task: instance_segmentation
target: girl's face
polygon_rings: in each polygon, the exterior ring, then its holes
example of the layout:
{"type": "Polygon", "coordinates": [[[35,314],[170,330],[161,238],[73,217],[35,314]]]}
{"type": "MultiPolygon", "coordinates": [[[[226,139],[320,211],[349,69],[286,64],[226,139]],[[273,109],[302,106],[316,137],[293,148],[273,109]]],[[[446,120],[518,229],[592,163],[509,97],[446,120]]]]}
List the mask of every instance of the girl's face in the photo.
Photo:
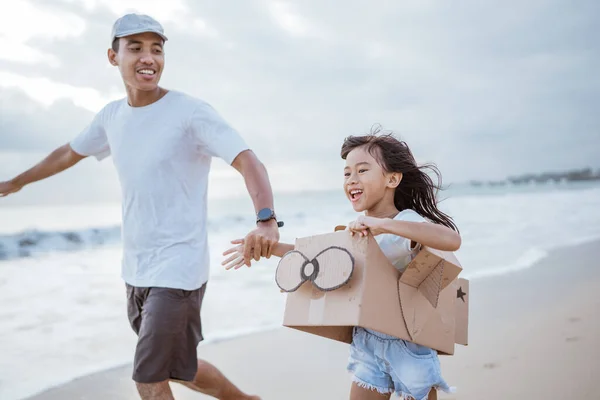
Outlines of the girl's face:
{"type": "Polygon", "coordinates": [[[386,173],[375,158],[368,152],[364,146],[356,148],[349,152],[346,158],[346,165],[344,169],[344,190],[355,211],[360,212],[392,207],[394,206],[394,192],[396,187],[400,181],[402,175],[398,173],[386,173]]]}

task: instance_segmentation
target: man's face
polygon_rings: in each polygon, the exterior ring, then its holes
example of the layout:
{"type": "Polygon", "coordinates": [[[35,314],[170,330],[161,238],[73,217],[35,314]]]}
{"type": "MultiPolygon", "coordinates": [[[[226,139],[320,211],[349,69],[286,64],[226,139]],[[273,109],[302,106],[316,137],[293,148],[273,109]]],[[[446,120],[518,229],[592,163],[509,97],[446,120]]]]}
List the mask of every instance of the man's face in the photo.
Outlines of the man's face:
{"type": "Polygon", "coordinates": [[[147,32],[119,38],[119,47],[117,53],[112,49],[108,50],[109,62],[113,65],[118,66],[124,82],[128,87],[142,91],[151,91],[156,89],[158,85],[164,65],[163,40],[158,34],[147,32]]]}

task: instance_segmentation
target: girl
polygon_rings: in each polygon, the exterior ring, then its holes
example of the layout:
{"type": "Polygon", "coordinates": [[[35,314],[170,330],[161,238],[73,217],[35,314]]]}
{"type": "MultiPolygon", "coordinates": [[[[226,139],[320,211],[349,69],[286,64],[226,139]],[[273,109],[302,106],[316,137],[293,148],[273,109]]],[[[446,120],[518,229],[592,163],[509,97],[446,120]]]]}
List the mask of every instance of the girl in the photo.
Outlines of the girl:
{"type": "MultiPolygon", "coordinates": [[[[369,232],[375,237],[383,252],[394,266],[402,272],[418,251],[421,245],[445,251],[456,251],[462,243],[457,228],[452,219],[437,208],[435,190],[439,188],[424,171],[428,167],[440,178],[438,170],[433,165],[418,166],[407,144],[395,138],[390,134],[380,135],[376,132],[369,135],[347,137],[342,145],[341,156],[346,162],[344,170],[344,190],[355,211],[365,213],[347,226],[351,234],[365,235],[369,232]]],[[[405,398],[420,400],[437,398],[436,390],[453,391],[442,378],[437,352],[429,348],[368,329],[355,327],[350,351],[348,369],[353,375],[350,400],[388,400],[393,392],[405,398]]],[[[238,245],[226,251],[223,255],[234,254],[222,263],[227,269],[240,267],[244,264],[243,255],[243,238],[231,242],[238,245]]],[[[294,248],[292,244],[278,243],[271,252],[279,258],[294,248]]]]}

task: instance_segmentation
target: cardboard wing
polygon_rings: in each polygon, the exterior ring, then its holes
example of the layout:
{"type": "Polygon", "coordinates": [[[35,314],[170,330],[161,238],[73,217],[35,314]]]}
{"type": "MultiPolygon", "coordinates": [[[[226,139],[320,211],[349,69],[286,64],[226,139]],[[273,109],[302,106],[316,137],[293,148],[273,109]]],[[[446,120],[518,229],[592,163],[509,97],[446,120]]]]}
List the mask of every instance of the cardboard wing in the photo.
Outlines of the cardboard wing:
{"type": "Polygon", "coordinates": [[[454,316],[454,299],[439,298],[443,290],[458,276],[462,269],[453,254],[424,247],[418,252],[416,256],[407,266],[398,281],[398,294],[403,317],[411,341],[417,341],[420,334],[424,331],[426,326],[436,330],[452,331],[456,328],[449,322],[448,316],[454,316]]]}
{"type": "Polygon", "coordinates": [[[468,281],[456,279],[462,268],[453,254],[423,247],[402,274],[392,266],[379,247],[374,237],[351,236],[348,231],[337,231],[333,233],[297,239],[295,249],[282,257],[278,266],[275,279],[278,285],[287,295],[283,325],[332,339],[351,343],[353,326],[362,326],[436,349],[442,354],[453,354],[455,343],[466,344],[468,301],[466,295],[457,301],[458,289],[468,293],[468,281]]]}

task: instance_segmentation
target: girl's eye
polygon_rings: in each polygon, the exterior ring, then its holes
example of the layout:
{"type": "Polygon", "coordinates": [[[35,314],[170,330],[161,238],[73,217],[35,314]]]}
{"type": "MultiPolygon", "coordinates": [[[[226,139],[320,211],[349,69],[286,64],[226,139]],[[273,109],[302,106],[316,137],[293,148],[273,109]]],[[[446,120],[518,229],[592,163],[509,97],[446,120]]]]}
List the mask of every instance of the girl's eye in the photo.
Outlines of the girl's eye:
{"type": "Polygon", "coordinates": [[[347,177],[351,174],[348,173],[344,173],[344,176],[347,177]]]}
{"type": "Polygon", "coordinates": [[[131,51],[138,51],[141,49],[138,47],[134,47],[136,48],[130,48],[131,51]]]}
{"type": "Polygon", "coordinates": [[[359,172],[360,173],[368,171],[365,169],[360,169],[359,172]]]}

